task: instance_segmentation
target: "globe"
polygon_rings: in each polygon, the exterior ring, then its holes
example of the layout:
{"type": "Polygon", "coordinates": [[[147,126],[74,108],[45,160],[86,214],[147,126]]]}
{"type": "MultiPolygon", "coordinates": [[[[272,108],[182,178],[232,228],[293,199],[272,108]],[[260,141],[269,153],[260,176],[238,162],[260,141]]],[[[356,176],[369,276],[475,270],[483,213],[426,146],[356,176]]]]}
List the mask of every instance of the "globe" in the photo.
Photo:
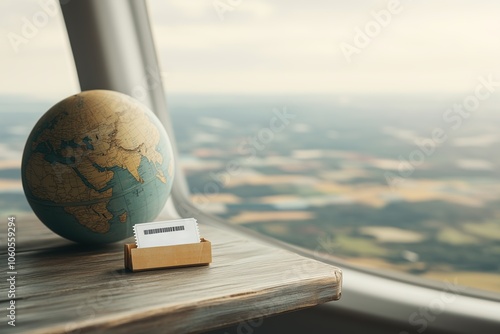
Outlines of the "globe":
{"type": "Polygon", "coordinates": [[[117,92],[102,90],[90,90],[68,97],[50,108],[38,121],[29,136],[23,152],[21,172],[24,192],[31,207],[39,219],[54,232],[72,241],[84,243],[111,243],[133,236],[133,225],[154,220],[163,208],[171,191],[174,174],[174,162],[171,144],[162,124],[149,109],[131,97],[117,92]]]}

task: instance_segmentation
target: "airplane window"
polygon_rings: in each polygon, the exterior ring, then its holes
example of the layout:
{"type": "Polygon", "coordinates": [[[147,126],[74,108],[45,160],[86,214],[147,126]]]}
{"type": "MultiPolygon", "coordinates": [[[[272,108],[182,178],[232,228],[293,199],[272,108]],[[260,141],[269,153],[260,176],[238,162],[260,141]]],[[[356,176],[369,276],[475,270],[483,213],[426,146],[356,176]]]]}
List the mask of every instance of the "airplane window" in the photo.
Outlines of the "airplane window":
{"type": "Polygon", "coordinates": [[[4,219],[12,215],[20,217],[32,212],[23,194],[20,175],[21,156],[27,136],[40,116],[59,100],[79,91],[78,83],[68,39],[59,5],[56,1],[21,1],[10,0],[0,2],[0,30],[1,40],[0,67],[2,75],[0,82],[0,115],[2,127],[0,134],[0,216],[4,219]]]}
{"type": "Polygon", "coordinates": [[[428,279],[452,281],[473,288],[500,293],[500,181],[498,153],[500,115],[497,110],[500,100],[500,45],[498,40],[500,4],[492,1],[316,1],[265,1],[261,0],[167,1],[151,0],[149,4],[151,20],[182,165],[188,180],[193,202],[205,210],[238,224],[296,245],[329,254],[358,266],[405,273],[428,279]]]}

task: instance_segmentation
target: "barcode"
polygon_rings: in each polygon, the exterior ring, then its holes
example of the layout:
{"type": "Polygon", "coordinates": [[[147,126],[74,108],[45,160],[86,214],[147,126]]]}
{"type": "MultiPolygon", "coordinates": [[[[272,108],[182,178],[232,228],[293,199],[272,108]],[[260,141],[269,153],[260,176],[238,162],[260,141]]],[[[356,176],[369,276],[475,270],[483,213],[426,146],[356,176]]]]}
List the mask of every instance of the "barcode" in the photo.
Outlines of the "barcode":
{"type": "Polygon", "coordinates": [[[144,235],[154,234],[171,232],[176,231],[181,231],[185,230],[185,227],[183,226],[172,226],[174,227],[170,227],[158,228],[154,229],[144,230],[144,235]]]}

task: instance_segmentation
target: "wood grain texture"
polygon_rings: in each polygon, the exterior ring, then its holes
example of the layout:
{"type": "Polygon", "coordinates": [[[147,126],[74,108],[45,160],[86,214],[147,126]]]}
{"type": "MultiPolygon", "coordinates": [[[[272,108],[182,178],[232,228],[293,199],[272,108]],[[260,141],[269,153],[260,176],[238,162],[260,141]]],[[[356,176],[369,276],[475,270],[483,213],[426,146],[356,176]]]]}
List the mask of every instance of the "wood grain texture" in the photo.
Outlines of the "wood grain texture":
{"type": "Polygon", "coordinates": [[[179,245],[159,247],[139,248],[133,243],[124,245],[124,266],[131,271],[150,270],[162,268],[168,268],[185,266],[203,265],[207,265],[212,262],[211,247],[211,243],[202,237],[201,242],[192,244],[179,245]]]}
{"type": "MultiPolygon", "coordinates": [[[[212,242],[213,262],[208,266],[158,270],[133,273],[124,269],[123,244],[132,240],[96,248],[76,245],[53,234],[33,218],[19,217],[16,221],[18,240],[16,294],[17,315],[15,328],[9,328],[9,332],[35,333],[181,333],[200,332],[254,318],[259,318],[339,299],[341,291],[342,275],[340,269],[258,242],[248,240],[243,236],[200,225],[201,235],[212,242]]],[[[8,304],[6,279],[1,280],[0,306],[4,311],[8,304]]],[[[2,247],[0,263],[7,263],[6,249],[2,247]]],[[[1,231],[1,238],[5,241],[5,231],[1,231]]]]}

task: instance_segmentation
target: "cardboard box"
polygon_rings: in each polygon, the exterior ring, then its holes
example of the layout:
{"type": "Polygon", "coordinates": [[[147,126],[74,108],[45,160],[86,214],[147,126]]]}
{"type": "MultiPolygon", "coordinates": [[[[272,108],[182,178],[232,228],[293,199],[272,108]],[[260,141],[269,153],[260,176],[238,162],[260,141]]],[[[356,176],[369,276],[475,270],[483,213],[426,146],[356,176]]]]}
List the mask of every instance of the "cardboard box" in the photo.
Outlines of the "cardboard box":
{"type": "Polygon", "coordinates": [[[133,272],[161,268],[169,268],[191,266],[207,265],[212,262],[211,244],[208,240],[201,238],[199,243],[157,247],[143,248],[137,248],[136,243],[124,244],[124,263],[125,267],[133,272]]]}

